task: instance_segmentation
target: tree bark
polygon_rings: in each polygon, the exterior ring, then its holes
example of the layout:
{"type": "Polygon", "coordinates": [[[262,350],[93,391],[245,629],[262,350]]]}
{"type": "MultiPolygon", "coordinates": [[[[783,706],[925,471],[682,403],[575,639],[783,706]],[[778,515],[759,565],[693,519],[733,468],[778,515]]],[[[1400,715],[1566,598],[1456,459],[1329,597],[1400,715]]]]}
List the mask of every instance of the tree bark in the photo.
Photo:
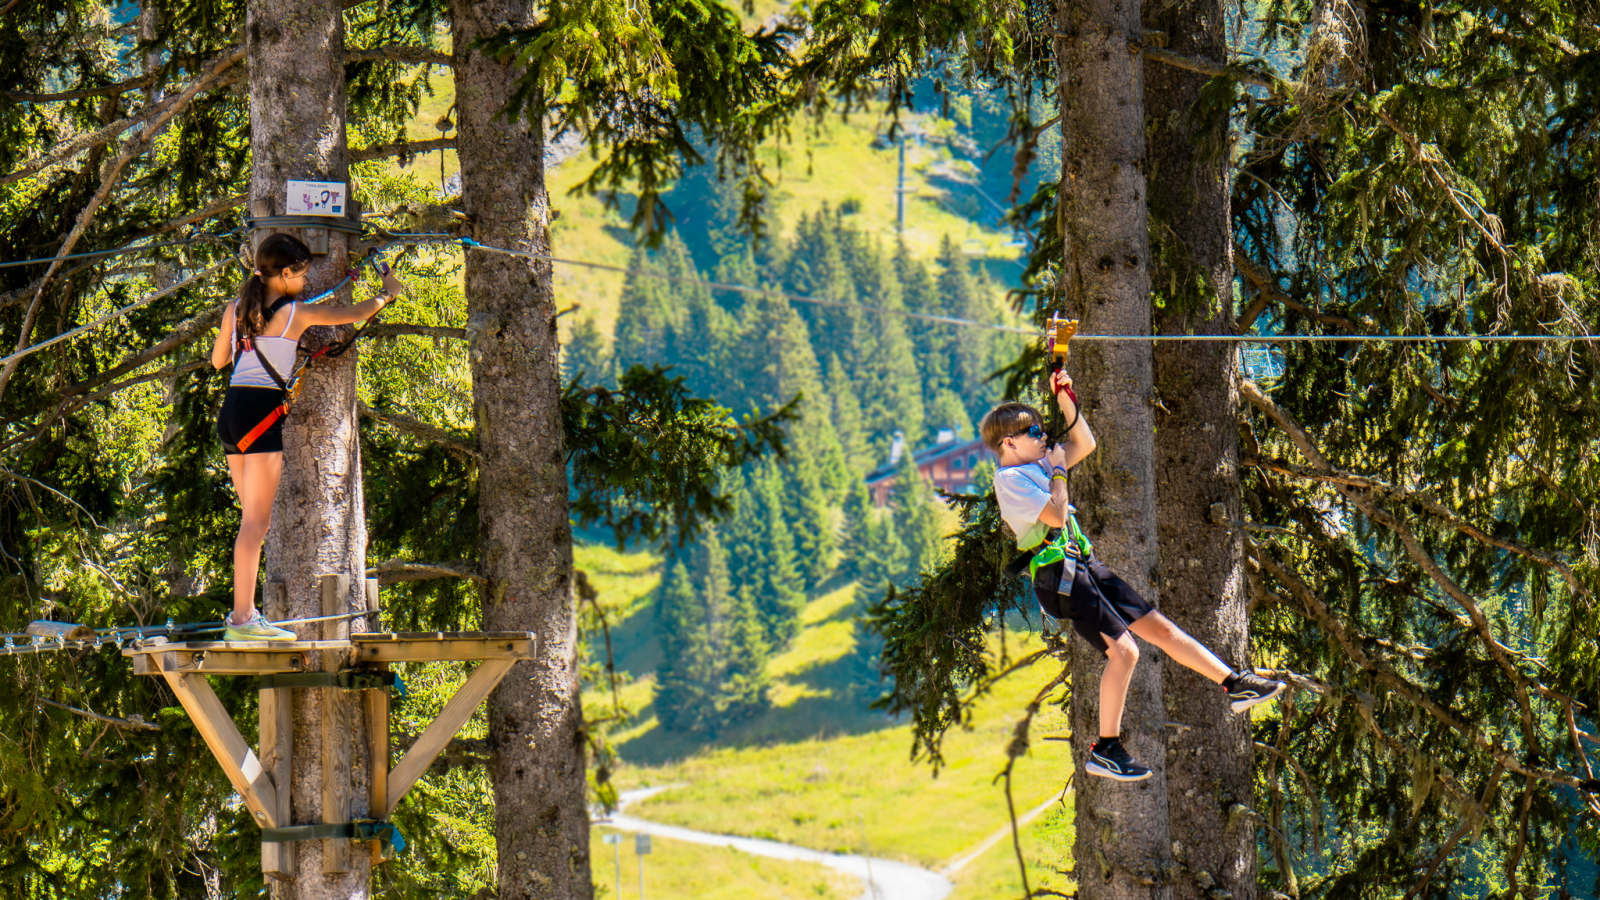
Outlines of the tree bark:
{"type": "MultiPolygon", "coordinates": [[[[1142,64],[1127,42],[1140,28],[1139,0],[1059,0],[1056,44],[1063,137],[1058,223],[1065,244],[1061,278],[1066,310],[1093,333],[1147,334],[1151,326],[1142,64]]],[[[1130,785],[1085,775],[1086,748],[1098,733],[1099,684],[1105,657],[1075,637],[1072,642],[1072,726],[1076,741],[1076,875],[1082,899],[1171,897],[1165,766],[1166,734],[1159,651],[1142,641],[1121,730],[1125,746],[1155,772],[1149,780],[1130,785]]],[[[1088,419],[1100,445],[1074,477],[1074,501],[1097,554],[1152,603],[1158,600],[1152,576],[1157,560],[1153,443],[1152,368],[1150,344],[1132,341],[1087,343],[1078,347],[1076,369],[1088,419]]]]}
{"type": "MultiPolygon", "coordinates": [[[[1230,344],[1189,342],[1155,346],[1157,497],[1160,584],[1164,613],[1235,668],[1249,663],[1243,534],[1213,520],[1239,521],[1237,349],[1230,344]]],[[[1145,88],[1153,246],[1152,281],[1166,303],[1155,315],[1159,333],[1231,333],[1233,321],[1232,249],[1226,109],[1217,109],[1219,120],[1203,121],[1195,107],[1208,76],[1169,66],[1147,66],[1145,88]]],[[[1174,881],[1175,899],[1198,900],[1226,891],[1235,900],[1255,900],[1257,864],[1254,820],[1234,810],[1252,804],[1254,756],[1248,717],[1233,714],[1215,684],[1168,659],[1163,669],[1163,691],[1169,718],[1190,727],[1169,735],[1167,778],[1171,841],[1183,874],[1174,881]]],[[[1180,0],[1146,12],[1145,27],[1170,35],[1170,49],[1187,57],[1226,60],[1225,12],[1220,0],[1180,0]]]]}
{"type": "MultiPolygon", "coordinates": [[[[304,376],[304,388],[285,422],[283,472],[264,555],[266,578],[287,585],[287,609],[266,608],[269,618],[323,615],[319,576],[332,573],[350,576],[344,607],[352,612],[363,608],[366,532],[356,413],[356,354],[352,352],[313,365],[304,376]]],[[[342,6],[337,0],[250,0],[246,25],[251,94],[252,198],[271,201],[275,214],[287,208],[286,180],[348,181],[342,6]]],[[[357,813],[367,812],[365,742],[354,739],[365,732],[361,704],[347,703],[336,689],[294,690],[291,823],[295,825],[351,821],[350,809],[324,814],[322,756],[337,747],[324,741],[324,703],[334,703],[341,727],[327,730],[350,742],[350,799],[357,813]]],[[[370,856],[363,845],[351,845],[346,872],[325,874],[323,840],[297,842],[295,880],[273,883],[276,900],[346,900],[369,897],[370,856]]],[[[313,259],[308,291],[323,291],[343,278],[349,259],[344,234],[329,232],[329,253],[313,259]]],[[[309,329],[303,345],[312,349],[337,336],[334,328],[309,329]]],[[[321,637],[319,623],[296,627],[302,640],[321,637]]],[[[326,302],[346,305],[351,299],[348,289],[326,302]]],[[[346,630],[364,630],[367,623],[355,619],[346,630]]]]}
{"type": "MultiPolygon", "coordinates": [[[[466,260],[467,327],[478,445],[481,566],[485,579],[484,626],[490,630],[532,630],[538,634],[537,656],[515,668],[489,699],[490,741],[494,749],[489,768],[495,794],[499,900],[583,900],[592,896],[584,752],[578,679],[576,620],[570,578],[572,562],[553,283],[549,263],[474,250],[466,260]]],[[[488,244],[548,254],[549,205],[545,184],[540,104],[522,120],[509,122],[499,117],[518,74],[475,48],[475,42],[506,24],[528,24],[535,13],[529,0],[451,0],[463,209],[475,219],[475,237],[488,244]]]]}

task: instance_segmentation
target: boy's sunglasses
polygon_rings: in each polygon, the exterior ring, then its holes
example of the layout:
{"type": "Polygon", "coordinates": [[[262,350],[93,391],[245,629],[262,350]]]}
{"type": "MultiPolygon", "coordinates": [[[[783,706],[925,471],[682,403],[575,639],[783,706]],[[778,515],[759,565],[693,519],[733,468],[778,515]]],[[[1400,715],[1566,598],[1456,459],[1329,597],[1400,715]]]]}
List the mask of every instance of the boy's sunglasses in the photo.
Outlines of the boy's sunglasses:
{"type": "Polygon", "coordinates": [[[1036,440],[1043,440],[1045,437],[1045,433],[1042,427],[1037,423],[1022,431],[1016,432],[1008,437],[1015,438],[1025,435],[1036,440]]]}

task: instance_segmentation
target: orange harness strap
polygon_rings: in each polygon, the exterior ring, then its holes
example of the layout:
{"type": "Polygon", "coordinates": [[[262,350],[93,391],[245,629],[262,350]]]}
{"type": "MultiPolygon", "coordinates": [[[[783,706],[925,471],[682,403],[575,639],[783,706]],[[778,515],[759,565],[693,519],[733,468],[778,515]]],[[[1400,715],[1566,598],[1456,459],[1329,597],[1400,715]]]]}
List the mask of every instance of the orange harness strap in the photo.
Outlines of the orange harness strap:
{"type": "Polygon", "coordinates": [[[288,403],[286,399],[238,442],[237,447],[241,453],[246,452],[251,445],[275,423],[288,412],[288,403]]]}

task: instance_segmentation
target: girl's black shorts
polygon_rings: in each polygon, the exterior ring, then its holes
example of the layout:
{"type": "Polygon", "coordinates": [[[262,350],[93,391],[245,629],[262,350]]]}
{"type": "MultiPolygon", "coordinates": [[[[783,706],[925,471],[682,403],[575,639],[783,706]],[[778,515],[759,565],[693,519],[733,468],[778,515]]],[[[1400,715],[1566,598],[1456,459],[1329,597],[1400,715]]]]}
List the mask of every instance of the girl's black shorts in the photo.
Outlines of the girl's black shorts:
{"type": "Polygon", "coordinates": [[[1155,609],[1129,585],[1094,556],[1086,560],[1078,560],[1072,584],[1063,592],[1061,583],[1065,563],[1057,563],[1040,569],[1036,574],[1034,585],[1036,596],[1043,611],[1054,618],[1071,620],[1077,633],[1103,654],[1108,650],[1102,635],[1118,638],[1127,630],[1127,626],[1155,609]]]}
{"type": "Polygon", "coordinates": [[[276,388],[229,386],[218,417],[217,430],[226,455],[283,452],[282,433],[284,417],[279,417],[275,423],[253,441],[247,450],[241,451],[236,444],[263,421],[283,402],[284,392],[276,388]]]}

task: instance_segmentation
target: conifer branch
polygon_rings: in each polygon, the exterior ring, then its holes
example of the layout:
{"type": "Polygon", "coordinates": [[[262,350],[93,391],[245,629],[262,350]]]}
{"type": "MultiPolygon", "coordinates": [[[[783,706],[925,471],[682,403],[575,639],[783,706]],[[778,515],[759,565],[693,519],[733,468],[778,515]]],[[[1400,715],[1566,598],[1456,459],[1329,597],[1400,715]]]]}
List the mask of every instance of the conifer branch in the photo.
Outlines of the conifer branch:
{"type": "Polygon", "coordinates": [[[1422,167],[1428,178],[1445,196],[1458,215],[1470,223],[1484,238],[1500,257],[1502,272],[1500,287],[1502,298],[1509,300],[1510,262],[1514,255],[1503,243],[1500,236],[1493,231],[1503,229],[1498,219],[1485,211],[1495,229],[1492,229],[1466,209],[1460,198],[1460,194],[1439,169],[1437,164],[1444,160],[1428,155],[1418,139],[1403,128],[1381,107],[1375,111],[1378,118],[1397,135],[1407,147],[1414,161],[1422,167]]]}
{"type": "Polygon", "coordinates": [[[14,101],[38,103],[66,101],[101,96],[111,96],[151,86],[157,79],[153,73],[141,76],[105,86],[45,94],[14,91],[0,91],[0,96],[14,101]]]}
{"type": "Polygon", "coordinates": [[[1403,503],[1415,505],[1432,516],[1445,522],[1463,534],[1488,545],[1507,550],[1558,572],[1576,595],[1593,600],[1593,593],[1578,578],[1569,566],[1547,553],[1516,541],[1492,536],[1468,522],[1434,498],[1422,493],[1402,489],[1378,480],[1345,472],[1318,470],[1281,461],[1251,457],[1240,458],[1240,466],[1254,466],[1290,476],[1369,491],[1389,497],[1403,503]]]}
{"type": "Polygon", "coordinates": [[[1483,815],[1482,811],[1491,807],[1504,775],[1504,766],[1497,762],[1477,806],[1477,814],[1466,816],[1458,827],[1442,845],[1428,864],[1427,868],[1419,882],[1407,891],[1403,900],[1409,900],[1414,896],[1426,897],[1428,885],[1439,867],[1466,835],[1481,827],[1483,815]]]}
{"type": "Polygon", "coordinates": [[[1236,243],[1233,256],[1235,268],[1257,295],[1241,316],[1235,327],[1237,332],[1242,333],[1250,328],[1269,302],[1288,308],[1323,324],[1336,326],[1350,332],[1359,333],[1363,331],[1360,325],[1350,319],[1316,310],[1281,290],[1270,275],[1255,264],[1241,245],[1236,243]]]}
{"type": "MultiPolygon", "coordinates": [[[[80,213],[73,229],[60,247],[54,260],[44,276],[20,328],[16,350],[20,351],[28,345],[40,306],[50,282],[92,221],[95,214],[119,182],[122,170],[135,158],[140,155],[167,122],[188,105],[197,94],[221,78],[226,70],[246,57],[246,49],[239,45],[211,66],[208,73],[194,82],[189,88],[159,106],[159,113],[146,124],[144,129],[104,171],[99,189],[80,213]]],[[[3,395],[11,377],[20,363],[20,359],[15,359],[0,370],[0,395],[3,395]]]]}
{"type": "Polygon", "coordinates": [[[454,563],[406,562],[390,560],[366,570],[366,577],[375,578],[382,584],[388,584],[444,578],[459,578],[486,584],[486,579],[475,565],[454,563]]]}
{"type": "Polygon", "coordinates": [[[160,726],[146,722],[140,717],[126,718],[116,717],[80,709],[43,697],[38,697],[37,701],[42,704],[61,709],[82,716],[122,728],[128,728],[141,730],[160,731],[160,726]]]}
{"type": "Polygon", "coordinates": [[[1273,92],[1279,81],[1237,65],[1226,64],[1200,58],[1182,55],[1172,51],[1148,45],[1137,40],[1128,40],[1128,46],[1131,51],[1139,53],[1147,60],[1213,77],[1226,77],[1237,82],[1263,88],[1273,92]]]}
{"type": "Polygon", "coordinates": [[[373,146],[350,151],[350,159],[353,163],[394,156],[407,156],[441,150],[456,148],[456,138],[440,138],[429,140],[391,143],[373,146]]]}
{"type": "Polygon", "coordinates": [[[434,326],[405,323],[378,323],[370,326],[364,336],[369,339],[409,335],[413,335],[460,340],[466,340],[465,329],[446,326],[434,326]]]}
{"type": "MultiPolygon", "coordinates": [[[[1373,493],[1334,482],[1335,489],[1374,522],[1387,527],[1397,535],[1411,560],[1430,577],[1440,589],[1466,611],[1476,632],[1488,652],[1510,681],[1521,712],[1525,741],[1530,751],[1537,752],[1537,733],[1527,686],[1533,681],[1512,662],[1508,648],[1495,637],[1489,622],[1480,605],[1443,570],[1406,523],[1379,506],[1373,493]]],[[[1243,380],[1240,387],[1242,394],[1286,434],[1305,458],[1321,471],[1334,471],[1303,429],[1252,382],[1243,380]]]]}
{"type": "Polygon", "coordinates": [[[480,456],[474,444],[445,429],[402,414],[375,410],[362,403],[357,406],[360,414],[391,426],[404,433],[438,444],[453,452],[476,460],[480,456]]]}
{"type": "MultiPolygon", "coordinates": [[[[1543,781],[1578,788],[1581,780],[1563,772],[1526,765],[1511,752],[1491,741],[1474,725],[1431,697],[1425,689],[1405,678],[1384,660],[1367,653],[1362,644],[1369,639],[1364,635],[1353,635],[1320,598],[1300,577],[1263,548],[1252,544],[1248,546],[1252,561],[1291,592],[1297,602],[1285,604],[1286,608],[1301,611],[1333,638],[1337,647],[1361,669],[1392,689],[1411,704],[1421,709],[1515,773],[1531,776],[1543,781]]],[[[1367,695],[1353,689],[1317,681],[1318,690],[1335,691],[1360,698],[1367,695]]]]}
{"type": "Polygon", "coordinates": [[[166,338],[144,349],[131,354],[115,366],[99,375],[68,387],[62,393],[62,397],[69,397],[89,391],[132,371],[195,340],[219,324],[227,304],[221,303],[206,310],[179,324],[166,338]]]}
{"type": "MultiPolygon", "coordinates": [[[[246,77],[242,72],[219,77],[219,73],[242,61],[247,53],[241,44],[225,52],[207,67],[211,71],[182,92],[167,96],[136,115],[123,118],[92,132],[67,139],[43,155],[0,177],[0,186],[20,180],[66,160],[85,150],[112,141],[124,132],[143,123],[159,118],[162,125],[187,104],[198,91],[228,86],[246,77]]],[[[160,129],[158,125],[146,131],[151,134],[160,129]]]]}
{"type": "Polygon", "coordinates": [[[453,66],[453,60],[450,55],[426,46],[391,45],[372,48],[345,51],[344,58],[346,63],[380,60],[416,64],[423,64],[445,66],[453,66]]]}

